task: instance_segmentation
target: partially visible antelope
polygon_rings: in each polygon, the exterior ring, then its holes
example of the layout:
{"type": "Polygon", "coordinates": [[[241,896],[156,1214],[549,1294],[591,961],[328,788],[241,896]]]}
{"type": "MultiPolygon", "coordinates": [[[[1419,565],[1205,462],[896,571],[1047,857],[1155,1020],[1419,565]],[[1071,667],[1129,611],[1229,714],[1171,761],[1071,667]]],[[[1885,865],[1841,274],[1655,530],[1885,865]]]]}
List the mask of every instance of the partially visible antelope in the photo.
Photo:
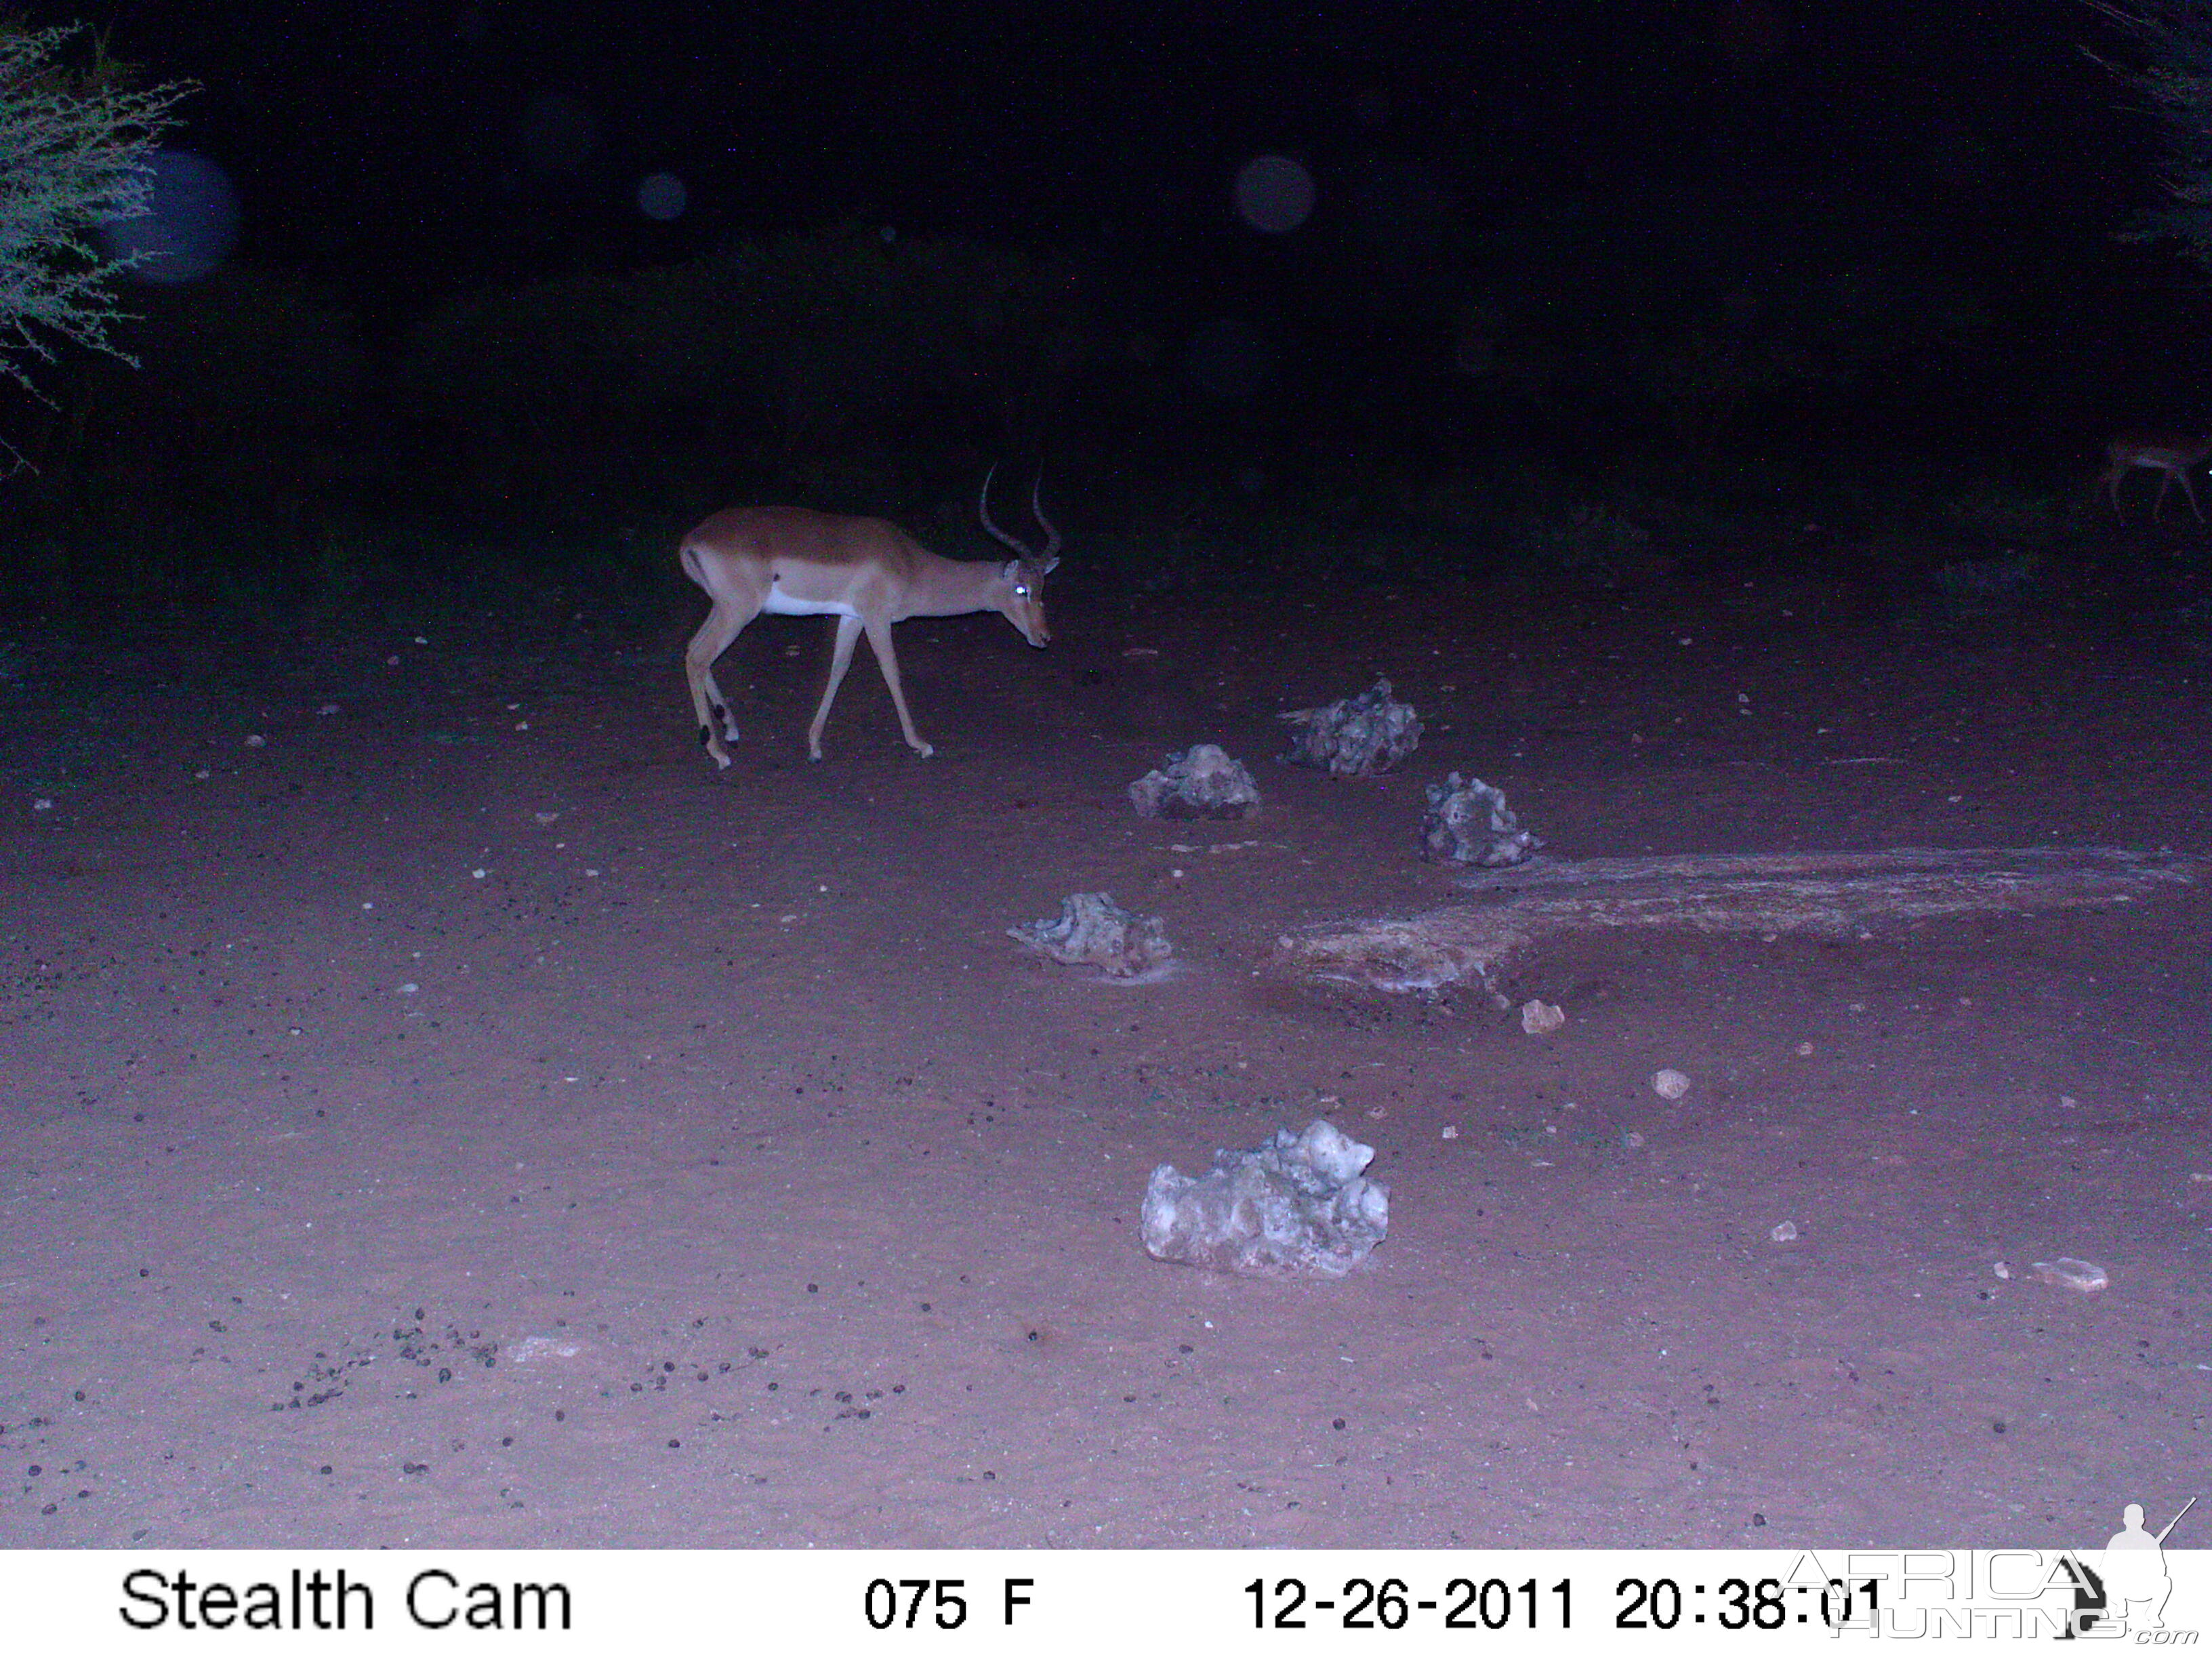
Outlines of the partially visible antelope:
{"type": "Polygon", "coordinates": [[[2167,489],[2179,480],[2197,522],[2204,523],[2188,473],[2212,459],[2212,436],[2191,436],[2133,431],[2116,434],[2106,445],[2108,465],[2099,479],[2108,489],[2117,519],[2124,523],[2119,500],[2119,483],[2133,468],[2158,470],[2162,475],[2150,516],[2155,523],[2167,489]]]}

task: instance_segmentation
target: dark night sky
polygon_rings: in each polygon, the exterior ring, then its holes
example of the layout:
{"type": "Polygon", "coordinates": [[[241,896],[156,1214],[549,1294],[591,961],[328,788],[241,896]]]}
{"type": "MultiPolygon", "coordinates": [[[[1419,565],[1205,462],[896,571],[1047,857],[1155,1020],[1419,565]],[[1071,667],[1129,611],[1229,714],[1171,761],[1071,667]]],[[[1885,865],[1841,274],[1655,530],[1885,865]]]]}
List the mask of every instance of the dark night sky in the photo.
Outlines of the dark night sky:
{"type": "Polygon", "coordinates": [[[848,226],[1060,255],[1098,307],[1095,356],[1160,364],[1223,406],[1395,443],[1368,416],[1395,397],[1407,432],[1465,410],[1463,442],[1529,431],[1541,441],[1604,447],[1650,430],[1664,400],[1665,349],[1705,326],[1832,354],[1746,417],[1760,441],[1816,457],[1850,442],[2074,469],[2111,422],[2204,420],[2201,281],[2171,247],[2123,245],[2114,233],[2160,198],[2155,133],[2130,87],[2082,50],[2127,63],[2130,47],[2087,0],[1328,0],[1245,6],[820,0],[800,5],[499,0],[99,0],[80,14],[57,0],[41,16],[83,16],[151,79],[198,82],[174,142],[225,168],[243,208],[235,264],[298,283],[315,307],[352,313],[374,365],[397,365],[440,301],[580,270],[617,273],[731,249],[751,238],[848,226]],[[1294,158],[1316,182],[1312,216],[1290,234],[1261,234],[1234,210],[1238,168],[1267,155],[1294,158]],[[659,221],[642,210],[640,185],[658,173],[682,181],[684,210],[659,221]]]}
{"type": "Polygon", "coordinates": [[[1200,272],[1235,253],[1228,181],[1250,155],[1282,150],[1312,165],[1321,191],[1309,241],[1348,234],[1406,260],[1452,257],[1451,230],[1542,201],[1682,199],[1711,231],[1740,222],[1751,240],[1812,222],[1835,236],[1940,234],[1963,259],[2018,258],[2020,240],[2099,235],[2152,189],[2124,91],[2081,55],[2103,26],[2076,0],[1855,0],[1846,6],[1790,0],[1506,0],[1182,7],[810,3],[792,6],[246,2],[204,9],[126,0],[90,15],[153,75],[202,81],[183,139],[231,170],[245,198],[244,258],[355,295],[421,294],[592,258],[636,262],[711,249],[722,238],[857,216],[993,240],[1120,249],[1171,268],[1200,272]],[[653,225],[635,205],[637,180],[663,168],[684,179],[690,205],[672,226],[653,225]]]}

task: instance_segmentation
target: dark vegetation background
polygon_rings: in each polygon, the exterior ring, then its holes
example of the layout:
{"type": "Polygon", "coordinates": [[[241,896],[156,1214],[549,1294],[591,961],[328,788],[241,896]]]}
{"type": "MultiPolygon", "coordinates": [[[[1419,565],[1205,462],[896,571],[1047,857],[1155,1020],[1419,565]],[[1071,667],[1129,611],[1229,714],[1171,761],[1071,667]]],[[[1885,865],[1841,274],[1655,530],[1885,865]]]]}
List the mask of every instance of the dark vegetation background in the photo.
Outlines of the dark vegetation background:
{"type": "MultiPolygon", "coordinates": [[[[148,78],[200,81],[176,142],[226,169],[242,207],[235,252],[203,282],[134,288],[125,343],[143,368],[82,356],[43,377],[52,408],[9,393],[0,420],[37,467],[0,485],[0,598],[43,618],[167,614],[209,600],[284,625],[355,608],[669,601],[676,536],[716,507],[765,497],[896,516],[948,554],[980,556],[971,495],[986,465],[1048,465],[1047,498],[1080,553],[1080,580],[1141,592],[1430,575],[1595,589],[1772,565],[1995,591],[2137,578],[2093,483],[2105,436],[2124,424],[2211,425],[2203,282],[2169,246],[2118,236],[2160,193],[2157,131],[2120,69],[2139,43],[2074,0],[1334,4],[1178,9],[830,3],[799,8],[402,3],[114,7],[91,20],[148,78]],[[1232,203],[1238,167],[1268,153],[1297,158],[1317,181],[1312,218],[1287,234],[1250,229],[1232,203]],[[686,210],[664,223],[640,211],[639,180],[663,170],[684,181],[686,210]]],[[[2193,571],[2191,543],[2165,541],[2161,570],[2193,571]]]]}

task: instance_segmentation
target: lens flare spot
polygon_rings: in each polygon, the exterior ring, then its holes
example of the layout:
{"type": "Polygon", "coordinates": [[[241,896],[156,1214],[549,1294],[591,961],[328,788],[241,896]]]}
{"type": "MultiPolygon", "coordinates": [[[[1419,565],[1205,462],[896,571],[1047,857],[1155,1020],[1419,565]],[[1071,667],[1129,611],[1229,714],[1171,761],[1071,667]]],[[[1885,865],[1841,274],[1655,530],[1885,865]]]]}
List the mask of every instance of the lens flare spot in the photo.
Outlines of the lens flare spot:
{"type": "Polygon", "coordinates": [[[235,241],[241,214],[236,191],[228,174],[215,162],[190,151],[157,150],[149,160],[150,185],[145,214],[103,224],[99,234],[112,257],[140,259],[130,274],[140,282],[176,285],[204,278],[222,264],[235,241]]]}
{"type": "Polygon", "coordinates": [[[1269,234],[1284,234],[1298,228],[1308,219],[1316,204],[1316,188],[1312,174],[1303,164],[1287,155],[1270,155],[1252,158],[1239,170],[1234,187],[1237,214],[1251,228],[1269,234]]]}
{"type": "Polygon", "coordinates": [[[669,172],[655,172],[642,178],[637,187],[636,198],[639,210],[648,218],[663,222],[672,222],[683,215],[688,204],[688,191],[682,179],[669,172]]]}

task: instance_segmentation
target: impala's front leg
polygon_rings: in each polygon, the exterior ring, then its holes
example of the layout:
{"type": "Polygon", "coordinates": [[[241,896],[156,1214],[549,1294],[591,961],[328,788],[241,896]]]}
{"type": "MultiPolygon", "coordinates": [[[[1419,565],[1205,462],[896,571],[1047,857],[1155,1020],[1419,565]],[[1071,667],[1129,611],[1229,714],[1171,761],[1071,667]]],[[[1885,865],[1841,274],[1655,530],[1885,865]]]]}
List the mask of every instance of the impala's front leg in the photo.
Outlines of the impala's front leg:
{"type": "Polygon", "coordinates": [[[904,696],[891,635],[891,625],[887,620],[869,621],[866,629],[870,642],[887,684],[907,743],[921,758],[928,758],[933,754],[933,747],[921,738],[910,716],[904,696]]]}
{"type": "Polygon", "coordinates": [[[858,616],[840,616],[836,624],[832,658],[825,690],[809,731],[809,760],[818,763],[823,758],[820,741],[832,703],[848,670],[862,624],[858,616]]]}

